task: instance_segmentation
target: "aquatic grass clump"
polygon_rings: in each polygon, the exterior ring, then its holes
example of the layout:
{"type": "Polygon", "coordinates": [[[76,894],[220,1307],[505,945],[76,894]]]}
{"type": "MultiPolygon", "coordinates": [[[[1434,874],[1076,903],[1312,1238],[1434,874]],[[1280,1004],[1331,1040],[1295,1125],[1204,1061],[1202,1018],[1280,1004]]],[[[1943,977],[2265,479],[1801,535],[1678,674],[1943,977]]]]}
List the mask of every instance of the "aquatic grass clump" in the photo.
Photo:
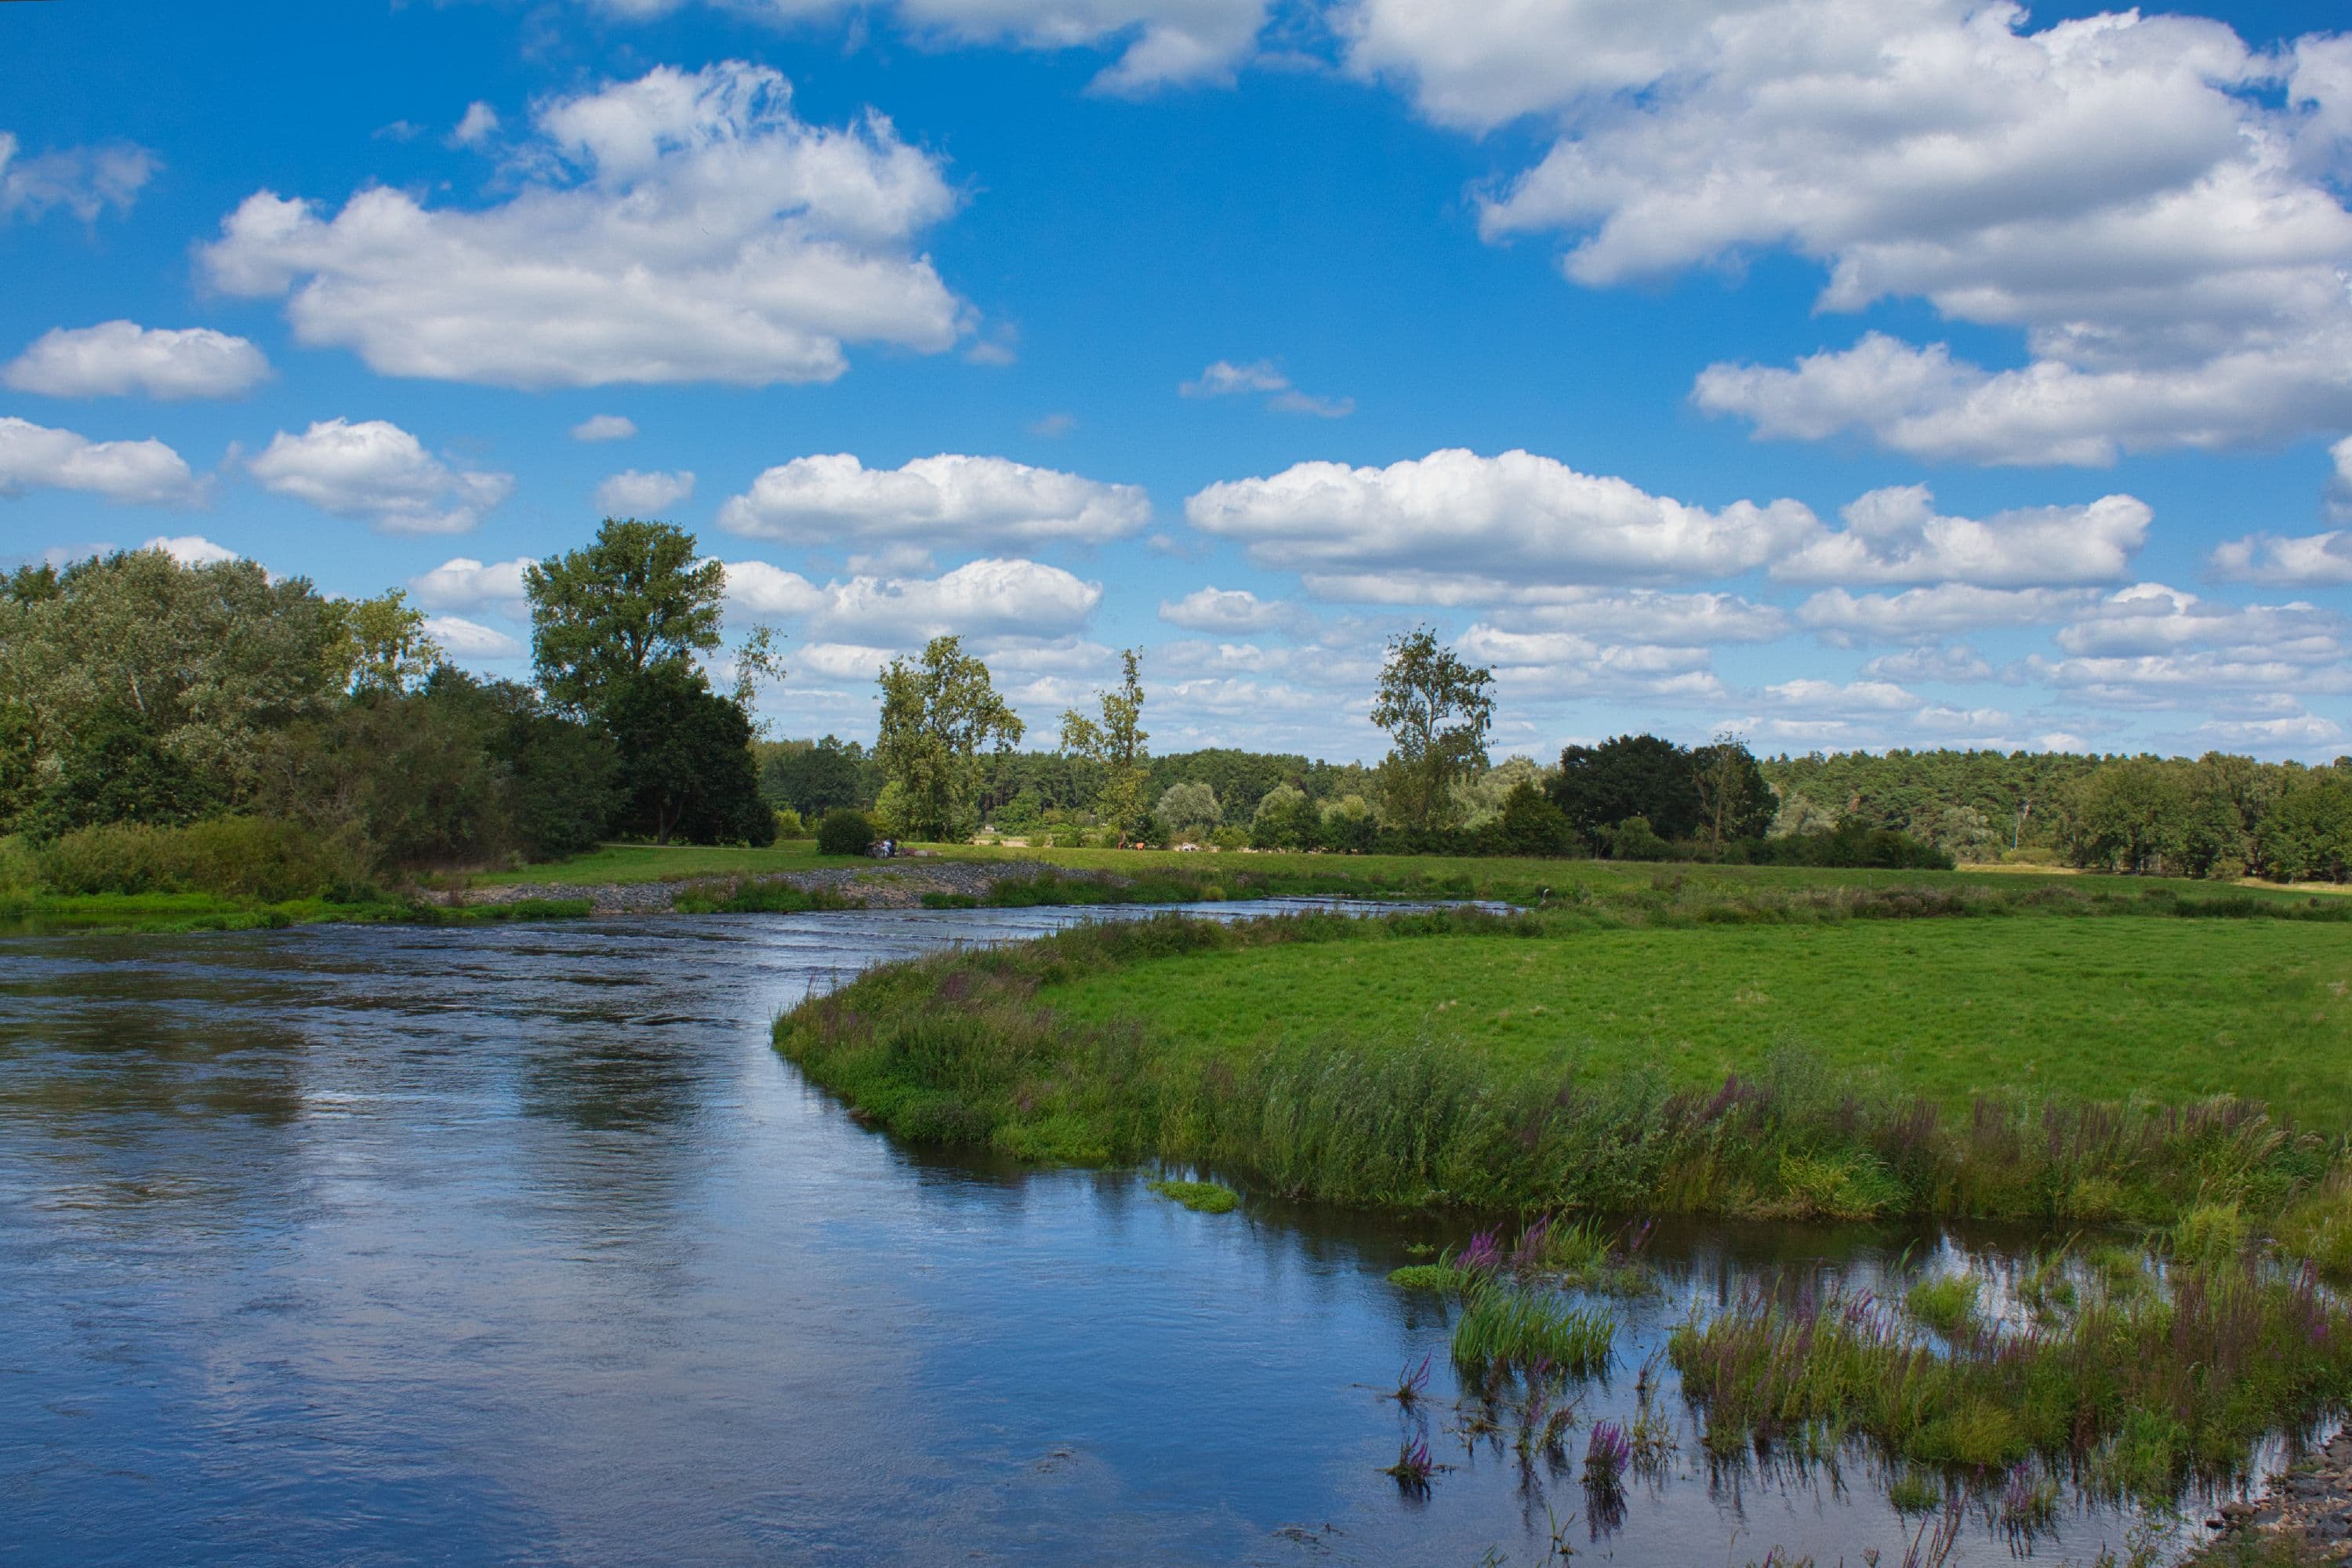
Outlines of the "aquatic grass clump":
{"type": "Polygon", "coordinates": [[[1451,1339],[1451,1356],[1457,1367],[1476,1375],[1496,1367],[1524,1371],[1540,1364],[1571,1377],[1592,1376],[1608,1368],[1612,1353],[1614,1323],[1608,1315],[1574,1308],[1558,1296],[1496,1281],[1475,1289],[1469,1297],[1451,1339]]]}
{"type": "Polygon", "coordinates": [[[1818,1295],[1808,1286],[1752,1289],[1731,1311],[1677,1328],[1668,1344],[1686,1395],[1704,1411],[1709,1450],[1726,1453],[1750,1440],[1778,1441],[1820,1429],[1864,1435],[1895,1458],[1936,1466],[2010,1469],[2033,1457],[2081,1464],[2094,1489],[2145,1499],[2168,1499],[2189,1474],[2233,1479],[2256,1439],[2343,1410],[2352,1394],[2352,1313],[2318,1291],[2311,1270],[2288,1274],[2242,1260],[2174,1269],[2144,1294],[2087,1300],[2062,1329],[1979,1330],[1937,1348],[1872,1296],[1818,1295]]]}
{"type": "Polygon", "coordinates": [[[1215,1183],[1193,1181],[1155,1180],[1147,1184],[1149,1191],[1196,1212],[1210,1214],[1223,1214],[1232,1212],[1238,1205],[1238,1196],[1234,1191],[1215,1183]]]}
{"type": "Polygon", "coordinates": [[[1423,1290],[1447,1295],[1462,1295],[1476,1282],[1478,1275],[1445,1263],[1403,1265],[1391,1271],[1388,1278],[1390,1283],[1402,1289],[1423,1290]]]}
{"type": "Polygon", "coordinates": [[[1957,1338],[1976,1326],[1977,1305],[1980,1290],[1979,1281],[1964,1273],[1918,1280],[1905,1295],[1905,1304],[1913,1319],[1947,1338],[1957,1338]]]}
{"type": "Polygon", "coordinates": [[[1396,1479],[1401,1489],[1409,1495],[1423,1496],[1428,1493],[1433,1475],[1442,1468],[1433,1462],[1425,1437],[1401,1444],[1398,1461],[1381,1472],[1396,1479]]]}

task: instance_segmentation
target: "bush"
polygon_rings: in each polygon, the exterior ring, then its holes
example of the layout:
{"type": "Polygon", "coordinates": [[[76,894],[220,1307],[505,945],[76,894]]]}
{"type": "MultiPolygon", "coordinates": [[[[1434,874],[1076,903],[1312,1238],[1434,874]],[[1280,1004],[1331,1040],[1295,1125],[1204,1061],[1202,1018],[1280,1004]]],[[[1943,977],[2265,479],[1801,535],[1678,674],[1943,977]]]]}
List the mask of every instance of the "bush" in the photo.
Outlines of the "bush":
{"type": "Polygon", "coordinates": [[[363,868],[348,864],[353,858],[288,820],[248,816],[212,818],[177,828],[123,823],[90,827],[64,835],[37,852],[40,879],[54,891],[66,894],[202,893],[278,901],[315,895],[363,880],[363,868]]]}
{"type": "Polygon", "coordinates": [[[1671,845],[1655,832],[1647,818],[1638,816],[1627,818],[1616,826],[1611,836],[1611,852],[1613,859],[1639,861],[1661,861],[1672,858],[1674,852],[1671,845]]]}
{"type": "Polygon", "coordinates": [[[827,855],[865,855],[878,837],[874,823],[865,813],[846,808],[839,808],[827,813],[818,829],[816,837],[820,853],[827,855]]]}
{"type": "Polygon", "coordinates": [[[799,812],[790,807],[781,807],[774,810],[775,838],[779,840],[805,840],[813,836],[806,821],[799,812]]]}

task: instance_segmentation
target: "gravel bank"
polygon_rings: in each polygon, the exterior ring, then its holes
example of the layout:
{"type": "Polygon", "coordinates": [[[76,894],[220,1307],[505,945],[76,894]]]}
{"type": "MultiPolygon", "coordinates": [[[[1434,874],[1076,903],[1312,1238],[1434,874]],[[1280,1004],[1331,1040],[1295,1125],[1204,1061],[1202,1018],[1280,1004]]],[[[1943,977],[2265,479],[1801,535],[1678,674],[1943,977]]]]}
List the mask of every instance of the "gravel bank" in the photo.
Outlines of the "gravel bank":
{"type": "Polygon", "coordinates": [[[2190,1564],[2224,1559],[2234,1539],[2251,1535],[2282,1537],[2296,1554],[2292,1561],[2327,1564],[2352,1562],[2352,1431],[2340,1432],[2320,1449],[2273,1479],[2265,1495],[2255,1502],[2225,1502],[2208,1523],[2219,1522],[2222,1533],[2214,1547],[2190,1555],[2190,1564]]]}

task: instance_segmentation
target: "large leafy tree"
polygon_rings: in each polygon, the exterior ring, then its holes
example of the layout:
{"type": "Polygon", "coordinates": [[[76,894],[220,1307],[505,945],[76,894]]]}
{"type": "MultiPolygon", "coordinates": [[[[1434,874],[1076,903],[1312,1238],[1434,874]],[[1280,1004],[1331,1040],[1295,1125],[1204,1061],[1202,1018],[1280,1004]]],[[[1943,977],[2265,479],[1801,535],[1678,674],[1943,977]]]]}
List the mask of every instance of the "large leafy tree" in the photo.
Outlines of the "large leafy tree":
{"type": "Polygon", "coordinates": [[[1701,816],[1700,800],[1690,752],[1656,735],[1617,735],[1596,746],[1570,745],[1563,750],[1559,772],[1550,783],[1553,798],[1575,831],[1600,842],[1621,823],[1636,816],[1645,819],[1655,835],[1666,839],[1689,838],[1698,830],[1701,816]]]}
{"type": "Polygon", "coordinates": [[[695,656],[719,647],[725,568],[716,561],[697,562],[695,537],[667,522],[606,519],[591,545],[527,568],[524,583],[531,611],[535,673],[543,692],[559,707],[601,715],[626,686],[657,666],[689,667],[695,656]]]}
{"type": "Polygon", "coordinates": [[[1122,650],[1123,679],[1119,689],[1098,693],[1099,721],[1072,709],[1063,714],[1060,735],[1063,752],[1089,762],[1100,773],[1095,808],[1103,822],[1119,833],[1122,841],[1143,829],[1149,816],[1147,791],[1150,780],[1145,746],[1150,735],[1139,727],[1140,712],[1146,700],[1139,679],[1139,649],[1122,650]]]}
{"type": "Polygon", "coordinates": [[[1743,738],[1727,731],[1717,734],[1712,742],[1691,752],[1691,768],[1700,827],[1718,855],[1724,840],[1761,837],[1773,821],[1778,803],[1760,768],[1743,738]]]}
{"type": "Polygon", "coordinates": [[[897,658],[878,674],[882,709],[874,754],[886,781],[887,814],[902,837],[944,841],[968,838],[976,826],[977,755],[983,744],[1003,749],[1020,741],[1026,728],[995,690],[985,662],[962,651],[959,637],[944,635],[929,641],[918,663],[897,658]]]}
{"type": "Polygon", "coordinates": [[[302,578],[272,581],[259,565],[243,560],[188,566],[154,549],[76,562],[60,572],[16,573],[0,600],[0,721],[10,759],[0,793],[47,820],[94,820],[93,812],[167,821],[249,799],[260,777],[266,735],[331,710],[350,675],[347,637],[340,611],[302,578]],[[91,782],[118,772],[137,775],[101,799],[90,798],[91,782]]]}
{"type": "Polygon", "coordinates": [[[1393,746],[1383,766],[1386,797],[1391,820],[1405,827],[1425,829],[1450,827],[1458,810],[1454,785],[1487,763],[1486,742],[1493,717],[1492,674],[1487,668],[1471,666],[1439,643],[1433,629],[1425,626],[1391,639],[1371,713],[1372,722],[1390,731],[1393,746]]]}
{"type": "Polygon", "coordinates": [[[444,650],[426,630],[424,612],[407,604],[404,591],[394,590],[370,599],[331,602],[331,610],[341,637],[341,658],[351,665],[350,681],[354,690],[401,693],[419,684],[444,661],[444,650]]]}
{"type": "Polygon", "coordinates": [[[711,691],[700,672],[678,661],[665,660],[620,683],[606,704],[606,723],[619,749],[624,826],[649,834],[661,845],[677,838],[698,843],[740,842],[765,846],[774,836],[774,815],[760,796],[750,721],[740,704],[711,691]]]}

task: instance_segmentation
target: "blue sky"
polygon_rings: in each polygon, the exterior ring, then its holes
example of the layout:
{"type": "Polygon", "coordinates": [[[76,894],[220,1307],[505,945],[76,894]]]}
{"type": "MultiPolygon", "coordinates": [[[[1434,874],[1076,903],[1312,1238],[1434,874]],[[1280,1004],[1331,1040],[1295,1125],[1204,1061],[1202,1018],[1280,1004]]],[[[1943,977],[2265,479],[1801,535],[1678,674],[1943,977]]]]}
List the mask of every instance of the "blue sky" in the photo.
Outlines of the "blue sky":
{"type": "Polygon", "coordinates": [[[761,697],[776,733],[871,733],[874,664],[946,628],[981,647],[1038,739],[1141,645],[1157,747],[1233,743],[1372,757],[1381,741],[1363,718],[1382,637],[1426,619],[1499,678],[1498,749],[1533,752],[1635,727],[1692,739],[1731,727],[1769,751],[1955,743],[2327,757],[2352,748],[2345,614],[2352,578],[2352,48],[2317,3],[2123,16],[1930,0],[1355,0],[1323,7],[1233,0],[581,0],[208,9],[58,0],[0,12],[0,558],[166,540],[188,554],[228,550],[347,595],[407,586],[467,665],[521,675],[513,563],[580,543],[608,508],[674,519],[730,565],[731,624],[782,630],[791,678],[761,697]]]}

